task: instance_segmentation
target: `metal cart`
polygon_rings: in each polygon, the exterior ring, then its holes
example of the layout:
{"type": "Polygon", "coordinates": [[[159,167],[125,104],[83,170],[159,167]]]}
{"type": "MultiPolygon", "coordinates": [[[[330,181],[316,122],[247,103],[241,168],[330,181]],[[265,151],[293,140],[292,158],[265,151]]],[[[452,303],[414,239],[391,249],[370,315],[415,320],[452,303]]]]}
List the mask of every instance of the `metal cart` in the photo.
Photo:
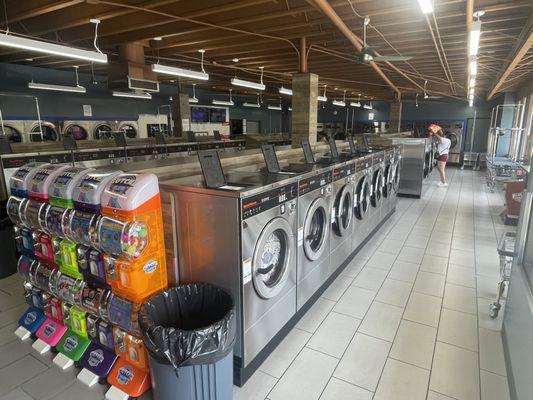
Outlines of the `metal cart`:
{"type": "Polygon", "coordinates": [[[498,246],[498,252],[500,259],[500,280],[497,287],[497,294],[495,302],[491,303],[489,307],[489,316],[493,319],[497,317],[501,308],[501,299],[511,276],[511,270],[513,262],[516,236],[516,232],[505,232],[500,239],[498,246]]]}

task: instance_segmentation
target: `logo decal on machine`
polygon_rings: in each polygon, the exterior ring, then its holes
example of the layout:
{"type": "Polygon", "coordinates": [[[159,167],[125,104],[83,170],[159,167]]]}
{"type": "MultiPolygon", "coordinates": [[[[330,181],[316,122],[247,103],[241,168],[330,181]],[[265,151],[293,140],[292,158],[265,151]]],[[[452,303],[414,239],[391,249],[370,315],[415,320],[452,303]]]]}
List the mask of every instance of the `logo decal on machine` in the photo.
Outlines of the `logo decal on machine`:
{"type": "Polygon", "coordinates": [[[76,336],[74,335],[70,335],[65,341],[64,346],[65,350],[69,352],[75,350],[78,345],[78,340],[76,336]]]}
{"type": "Polygon", "coordinates": [[[27,314],[24,320],[24,324],[27,325],[29,325],[36,321],[37,317],[36,312],[34,312],[32,311],[27,314]]]}
{"type": "Polygon", "coordinates": [[[117,382],[123,385],[126,385],[133,380],[134,376],[132,367],[130,366],[127,366],[119,368],[117,375],[117,382]]]}
{"type": "Polygon", "coordinates": [[[156,261],[149,261],[143,268],[145,274],[150,274],[156,271],[158,264],[158,262],[156,261]]]}
{"type": "Polygon", "coordinates": [[[96,367],[102,363],[104,359],[104,354],[102,350],[98,349],[91,352],[88,359],[88,364],[92,367],[96,367]]]}

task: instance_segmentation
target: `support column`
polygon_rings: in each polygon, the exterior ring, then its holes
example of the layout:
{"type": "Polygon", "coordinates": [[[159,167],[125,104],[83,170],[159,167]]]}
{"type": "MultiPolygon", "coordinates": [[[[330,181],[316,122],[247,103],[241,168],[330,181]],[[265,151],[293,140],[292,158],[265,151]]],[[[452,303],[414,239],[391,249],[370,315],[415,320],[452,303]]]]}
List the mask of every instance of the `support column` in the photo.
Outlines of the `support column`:
{"type": "Polygon", "coordinates": [[[171,101],[171,105],[173,124],[173,136],[178,137],[184,137],[184,132],[189,130],[191,115],[189,101],[189,97],[187,93],[180,93],[179,91],[173,96],[173,100],[171,101]]]}
{"type": "Polygon", "coordinates": [[[389,132],[400,132],[401,122],[402,106],[402,102],[394,102],[390,104],[389,115],[389,132]]]}
{"type": "Polygon", "coordinates": [[[302,139],[308,139],[313,146],[317,141],[317,115],[318,75],[310,73],[301,73],[293,75],[292,82],[292,88],[293,92],[292,101],[292,147],[299,147],[302,139]]]}

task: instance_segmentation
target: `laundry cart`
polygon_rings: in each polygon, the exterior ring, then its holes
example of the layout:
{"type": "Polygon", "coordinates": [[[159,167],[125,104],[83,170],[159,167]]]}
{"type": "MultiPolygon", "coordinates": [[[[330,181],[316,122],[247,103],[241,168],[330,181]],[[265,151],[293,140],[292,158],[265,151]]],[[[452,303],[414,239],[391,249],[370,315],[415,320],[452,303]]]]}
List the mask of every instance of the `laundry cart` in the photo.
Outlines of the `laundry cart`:
{"type": "Polygon", "coordinates": [[[508,283],[510,279],[512,266],[514,257],[514,252],[516,236],[515,232],[508,231],[503,233],[498,245],[498,252],[500,259],[500,281],[498,282],[496,299],[489,307],[489,316],[494,319],[498,316],[499,311],[501,308],[501,299],[508,283]]]}

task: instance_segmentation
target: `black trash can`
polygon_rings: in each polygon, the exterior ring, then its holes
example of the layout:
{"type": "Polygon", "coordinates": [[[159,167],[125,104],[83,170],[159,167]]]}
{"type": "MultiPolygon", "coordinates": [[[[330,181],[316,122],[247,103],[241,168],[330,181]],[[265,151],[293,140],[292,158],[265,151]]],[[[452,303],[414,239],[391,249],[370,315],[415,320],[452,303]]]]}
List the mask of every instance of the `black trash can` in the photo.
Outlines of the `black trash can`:
{"type": "Polygon", "coordinates": [[[138,316],[143,336],[150,358],[150,367],[154,400],[174,400],[178,399],[203,400],[231,400],[233,388],[233,349],[236,325],[235,320],[234,302],[231,295],[223,289],[213,285],[202,283],[196,283],[171,288],[150,298],[143,306],[138,316]]]}
{"type": "Polygon", "coordinates": [[[11,220],[5,215],[0,216],[0,240],[2,251],[2,261],[0,264],[0,279],[7,277],[13,274],[17,271],[17,252],[15,243],[13,226],[11,220]]]}

